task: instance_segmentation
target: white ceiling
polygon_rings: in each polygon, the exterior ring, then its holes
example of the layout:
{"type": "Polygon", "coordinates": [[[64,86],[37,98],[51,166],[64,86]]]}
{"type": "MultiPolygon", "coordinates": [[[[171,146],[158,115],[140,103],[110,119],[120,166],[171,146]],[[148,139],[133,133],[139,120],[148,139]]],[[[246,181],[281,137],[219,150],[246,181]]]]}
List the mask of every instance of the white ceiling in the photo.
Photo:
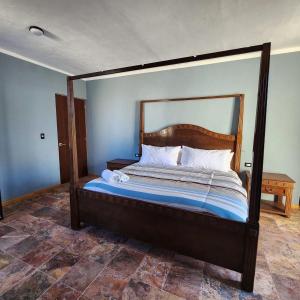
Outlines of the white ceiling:
{"type": "Polygon", "coordinates": [[[168,59],[246,46],[272,41],[272,49],[282,50],[287,48],[300,49],[300,0],[139,0],[0,0],[0,47],[5,52],[9,51],[46,65],[73,74],[77,74],[168,59]],[[36,25],[46,29],[46,35],[41,38],[33,35],[28,32],[29,25],[36,25]]]}

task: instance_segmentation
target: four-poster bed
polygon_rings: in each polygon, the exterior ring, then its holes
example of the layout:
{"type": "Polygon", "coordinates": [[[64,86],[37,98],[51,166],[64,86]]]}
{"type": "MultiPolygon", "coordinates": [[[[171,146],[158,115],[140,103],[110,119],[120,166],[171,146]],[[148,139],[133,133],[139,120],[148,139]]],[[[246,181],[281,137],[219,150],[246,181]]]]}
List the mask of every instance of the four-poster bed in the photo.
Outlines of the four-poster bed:
{"type": "MultiPolygon", "coordinates": [[[[261,45],[183,58],[118,69],[67,77],[68,93],[68,118],[70,157],[70,171],[71,175],[70,190],[71,222],[72,229],[80,229],[80,221],[102,226],[120,232],[132,237],[153,243],[208,262],[242,273],[242,290],[253,291],[259,228],[259,215],[264,145],[270,51],[271,43],[261,45]],[[253,150],[253,166],[248,218],[245,223],[226,219],[205,213],[188,211],[183,209],[156,204],[137,201],[131,198],[96,192],[85,189],[79,185],[77,169],[76,136],[74,109],[73,80],[145,69],[240,54],[261,51],[261,59],[258,92],[257,108],[253,150]]],[[[145,143],[159,146],[182,145],[207,149],[232,149],[235,153],[232,166],[235,171],[239,171],[242,133],[242,119],[240,115],[237,135],[230,135],[218,134],[197,126],[186,124],[179,124],[161,131],[149,134],[144,132],[143,125],[143,118],[141,118],[140,139],[140,144],[145,143]]],[[[240,99],[240,112],[242,111],[243,95],[233,95],[240,99]]],[[[143,116],[143,106],[145,102],[141,103],[141,116],[143,116]]]]}

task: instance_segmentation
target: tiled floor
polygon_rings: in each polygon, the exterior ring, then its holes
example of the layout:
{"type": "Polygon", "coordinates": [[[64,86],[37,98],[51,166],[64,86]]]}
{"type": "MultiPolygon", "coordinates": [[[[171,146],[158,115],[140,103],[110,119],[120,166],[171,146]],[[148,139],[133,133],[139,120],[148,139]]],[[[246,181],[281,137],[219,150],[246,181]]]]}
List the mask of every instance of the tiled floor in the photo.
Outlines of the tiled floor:
{"type": "Polygon", "coordinates": [[[283,299],[300,299],[300,210],[295,210],[290,219],[268,215],[261,215],[261,229],[255,286],[255,291],[252,295],[238,290],[240,275],[234,272],[187,257],[132,240],[94,227],[88,227],[76,232],[69,229],[68,194],[64,192],[57,192],[40,197],[6,209],[6,218],[0,224],[0,299],[73,299],[169,299],[283,299]]]}

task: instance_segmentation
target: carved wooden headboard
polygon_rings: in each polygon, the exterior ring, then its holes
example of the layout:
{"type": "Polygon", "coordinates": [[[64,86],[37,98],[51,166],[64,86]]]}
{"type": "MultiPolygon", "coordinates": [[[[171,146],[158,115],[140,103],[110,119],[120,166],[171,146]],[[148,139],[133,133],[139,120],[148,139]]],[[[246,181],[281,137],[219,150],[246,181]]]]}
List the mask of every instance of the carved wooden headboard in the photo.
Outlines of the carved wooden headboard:
{"type": "Polygon", "coordinates": [[[241,148],[242,142],[243,119],[244,103],[244,94],[232,94],[228,95],[223,95],[199,97],[156,100],[146,100],[140,102],[140,146],[139,150],[141,155],[141,144],[160,146],[179,146],[184,145],[189,147],[212,150],[215,149],[231,149],[234,153],[231,168],[239,173],[240,169],[241,148]],[[237,130],[237,134],[225,134],[217,133],[196,125],[188,124],[178,124],[170,126],[154,132],[144,133],[144,107],[145,103],[156,102],[185,101],[189,100],[220,99],[231,99],[233,98],[239,100],[239,113],[237,130]]]}

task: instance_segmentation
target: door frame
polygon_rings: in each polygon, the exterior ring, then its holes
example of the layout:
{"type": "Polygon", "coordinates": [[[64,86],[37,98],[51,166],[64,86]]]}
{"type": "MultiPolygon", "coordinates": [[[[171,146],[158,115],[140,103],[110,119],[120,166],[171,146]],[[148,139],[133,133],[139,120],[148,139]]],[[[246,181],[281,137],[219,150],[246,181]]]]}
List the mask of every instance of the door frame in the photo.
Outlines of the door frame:
{"type": "MultiPolygon", "coordinates": [[[[62,96],[67,97],[67,95],[60,93],[55,93],[55,97],[58,96],[62,96]]],[[[74,99],[77,99],[86,101],[88,100],[84,98],[76,97],[74,95],[74,99]]],[[[85,105],[86,107],[86,104],[85,105]]]]}

